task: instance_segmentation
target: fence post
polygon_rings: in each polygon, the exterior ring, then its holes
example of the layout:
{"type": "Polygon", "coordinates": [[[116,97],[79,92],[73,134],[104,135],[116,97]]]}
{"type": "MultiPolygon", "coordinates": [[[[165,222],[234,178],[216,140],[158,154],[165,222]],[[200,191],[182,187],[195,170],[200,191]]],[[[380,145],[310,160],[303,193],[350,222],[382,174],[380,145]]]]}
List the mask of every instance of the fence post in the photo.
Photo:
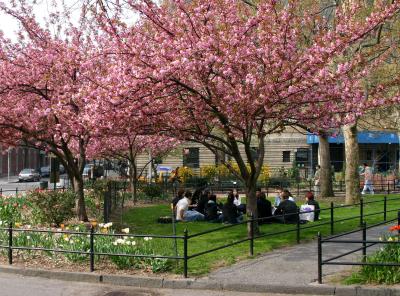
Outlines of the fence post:
{"type": "MultiPolygon", "coordinates": [[[[400,224],[400,211],[398,211],[398,215],[397,219],[398,221],[397,222],[399,226],[400,224]]],[[[399,228],[398,233],[400,236],[400,230],[399,228]]]]}
{"type": "Polygon", "coordinates": [[[185,228],[184,233],[184,248],[183,253],[184,259],[183,257],[184,263],[184,277],[187,278],[188,276],[188,232],[187,228],[185,228]]]}
{"type": "Polygon", "coordinates": [[[14,264],[13,263],[13,248],[12,250],[13,244],[13,228],[12,222],[9,223],[8,234],[8,260],[10,265],[14,264]]]}
{"type": "Polygon", "coordinates": [[[367,232],[366,223],[367,222],[363,221],[362,228],[362,248],[363,246],[362,251],[363,260],[365,263],[366,257],[366,252],[367,246],[366,241],[367,237],[366,230],[367,232]]]}
{"type": "Polygon", "coordinates": [[[93,272],[94,270],[94,229],[93,225],[91,225],[90,230],[90,272],[93,272]]]}
{"type": "Polygon", "coordinates": [[[16,197],[18,197],[18,188],[16,188],[16,197]]]}
{"type": "Polygon", "coordinates": [[[384,196],[384,221],[388,220],[387,219],[387,196],[384,196]]]}
{"type": "Polygon", "coordinates": [[[334,204],[335,203],[331,202],[330,207],[330,234],[333,235],[334,233],[334,204]]]}
{"type": "Polygon", "coordinates": [[[389,196],[390,192],[390,184],[388,180],[387,185],[387,193],[389,196]]]}
{"type": "Polygon", "coordinates": [[[322,284],[322,247],[321,238],[321,234],[322,233],[318,232],[318,237],[317,235],[318,241],[318,283],[321,284],[322,284]]]}
{"type": "Polygon", "coordinates": [[[364,222],[364,206],[363,199],[361,196],[360,203],[360,227],[362,227],[364,222]]]}
{"type": "Polygon", "coordinates": [[[250,256],[253,256],[254,254],[254,217],[252,213],[250,215],[250,246],[249,244],[250,249],[249,250],[250,256]]]}
{"type": "Polygon", "coordinates": [[[0,195],[3,195],[3,190],[4,189],[0,188],[0,195]]]}
{"type": "Polygon", "coordinates": [[[296,231],[296,241],[299,245],[300,241],[300,210],[298,207],[297,212],[297,216],[296,231]]]}

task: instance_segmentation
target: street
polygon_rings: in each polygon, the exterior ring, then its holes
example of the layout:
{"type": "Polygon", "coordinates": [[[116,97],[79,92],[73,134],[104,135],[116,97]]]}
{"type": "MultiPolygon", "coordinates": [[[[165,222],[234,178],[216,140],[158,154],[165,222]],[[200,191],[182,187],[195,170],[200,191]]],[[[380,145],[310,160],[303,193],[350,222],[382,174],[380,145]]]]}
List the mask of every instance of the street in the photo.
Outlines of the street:
{"type": "Polygon", "coordinates": [[[248,295],[253,296],[283,296],[288,294],[249,293],[222,291],[173,289],[152,289],[144,288],[124,287],[101,284],[95,284],[76,282],[71,282],[56,280],[41,278],[26,277],[10,274],[0,273],[0,296],[184,296],[188,295],[195,296],[244,296],[248,295]]]}
{"type": "MultiPolygon", "coordinates": [[[[19,194],[24,192],[25,191],[31,190],[39,187],[40,182],[18,182],[18,177],[16,176],[12,176],[9,181],[7,177],[0,178],[0,194],[7,196],[19,194]]],[[[65,174],[60,176],[61,183],[57,183],[57,187],[63,187],[63,185],[68,183],[67,175],[65,174]],[[65,183],[64,182],[63,180],[65,180],[65,183]]],[[[41,182],[45,181],[48,182],[50,178],[41,178],[41,182]]],[[[48,183],[49,189],[53,189],[54,184],[52,183],[53,184],[48,183]]]]}

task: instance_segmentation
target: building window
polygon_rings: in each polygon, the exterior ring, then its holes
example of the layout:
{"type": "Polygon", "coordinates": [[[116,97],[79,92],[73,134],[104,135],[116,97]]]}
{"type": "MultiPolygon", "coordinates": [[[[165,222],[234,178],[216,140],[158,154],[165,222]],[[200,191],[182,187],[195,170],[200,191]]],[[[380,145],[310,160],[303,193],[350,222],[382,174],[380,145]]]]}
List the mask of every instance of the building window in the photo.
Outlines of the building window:
{"type": "Polygon", "coordinates": [[[251,147],[251,155],[253,159],[253,161],[257,161],[259,155],[259,151],[258,147],[251,147]]]}
{"type": "Polygon", "coordinates": [[[225,153],[223,151],[217,150],[215,156],[215,164],[218,165],[219,165],[225,162],[225,153]]]}
{"type": "Polygon", "coordinates": [[[155,157],[153,161],[155,165],[156,164],[157,165],[162,164],[163,160],[162,157],[158,156],[156,157],[155,157]]]}
{"type": "Polygon", "coordinates": [[[186,166],[192,168],[199,168],[199,148],[184,148],[183,151],[183,166],[186,166]]]}
{"type": "Polygon", "coordinates": [[[367,150],[366,153],[366,160],[368,161],[372,161],[372,150],[367,150]]]}
{"type": "Polygon", "coordinates": [[[295,154],[295,160],[297,164],[307,164],[309,160],[309,150],[305,148],[298,148],[295,154]]]}
{"type": "Polygon", "coordinates": [[[282,161],[285,162],[290,162],[290,151],[283,151],[282,154],[282,161]]]}

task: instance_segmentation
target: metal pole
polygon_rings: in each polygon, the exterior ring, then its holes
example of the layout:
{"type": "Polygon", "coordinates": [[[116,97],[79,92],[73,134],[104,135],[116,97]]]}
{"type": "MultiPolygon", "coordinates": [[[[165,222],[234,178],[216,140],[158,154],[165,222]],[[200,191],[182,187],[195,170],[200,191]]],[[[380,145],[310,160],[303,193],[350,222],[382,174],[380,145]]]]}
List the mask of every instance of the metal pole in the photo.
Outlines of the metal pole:
{"type": "Polygon", "coordinates": [[[333,235],[334,233],[334,204],[335,203],[331,202],[330,207],[330,234],[333,235]]]}
{"type": "Polygon", "coordinates": [[[384,221],[388,220],[387,219],[387,196],[384,196],[384,221]]]}
{"type": "Polygon", "coordinates": [[[250,215],[250,246],[249,244],[250,249],[249,250],[250,256],[253,256],[254,254],[254,218],[252,212],[250,215]]]}
{"type": "Polygon", "coordinates": [[[297,217],[296,232],[296,240],[299,245],[300,241],[300,211],[298,207],[297,212],[297,217]]]}
{"type": "Polygon", "coordinates": [[[366,226],[366,222],[364,221],[363,220],[362,231],[362,248],[363,246],[362,251],[363,260],[365,263],[366,257],[366,252],[367,246],[366,241],[367,237],[366,230],[367,230],[366,226]]]}
{"type": "Polygon", "coordinates": [[[363,215],[364,217],[364,209],[363,198],[361,198],[360,201],[360,227],[362,227],[364,222],[363,215]]]}
{"type": "Polygon", "coordinates": [[[10,182],[10,177],[11,161],[11,150],[9,147],[8,152],[8,182],[10,182]]]}
{"type": "Polygon", "coordinates": [[[9,236],[8,243],[8,260],[10,265],[14,264],[13,263],[13,248],[12,250],[13,242],[13,233],[12,222],[10,222],[9,225],[8,232],[9,236]]]}
{"type": "MultiPolygon", "coordinates": [[[[176,236],[176,224],[174,208],[173,204],[171,202],[171,207],[172,219],[173,235],[176,236]]],[[[174,244],[175,256],[178,256],[177,242],[177,238],[175,236],[174,240],[174,244]]]]}
{"type": "Polygon", "coordinates": [[[317,235],[318,241],[318,283],[321,284],[322,284],[322,247],[321,238],[321,234],[322,233],[318,232],[318,237],[317,235]]]}
{"type": "Polygon", "coordinates": [[[389,196],[390,192],[390,184],[388,180],[387,185],[387,193],[389,196]]]}
{"type": "MultiPolygon", "coordinates": [[[[399,226],[400,224],[400,210],[398,213],[398,219],[397,217],[398,220],[397,222],[399,226]]],[[[398,231],[398,235],[400,235],[400,228],[398,231]]]]}
{"type": "Polygon", "coordinates": [[[94,229],[93,225],[91,225],[90,230],[90,272],[93,272],[95,270],[94,267],[94,229]]]}
{"type": "Polygon", "coordinates": [[[187,278],[188,276],[188,242],[188,232],[187,228],[185,228],[184,233],[184,255],[183,253],[184,261],[184,277],[187,278]]]}
{"type": "Polygon", "coordinates": [[[18,188],[16,188],[16,197],[18,197],[18,188]]]}

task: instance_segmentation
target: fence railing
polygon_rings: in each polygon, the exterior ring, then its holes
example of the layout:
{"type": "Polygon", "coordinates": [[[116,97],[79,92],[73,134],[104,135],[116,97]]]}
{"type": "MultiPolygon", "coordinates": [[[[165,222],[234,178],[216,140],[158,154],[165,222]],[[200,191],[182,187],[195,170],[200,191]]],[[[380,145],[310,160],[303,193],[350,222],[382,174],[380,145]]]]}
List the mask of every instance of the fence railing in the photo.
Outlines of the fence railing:
{"type": "MultiPolygon", "coordinates": [[[[332,202],[329,207],[307,212],[317,212],[321,213],[325,211],[329,213],[329,221],[323,222],[317,222],[311,225],[307,224],[302,224],[298,216],[303,213],[299,210],[295,213],[286,213],[271,217],[253,219],[251,216],[248,220],[235,224],[225,225],[201,232],[190,234],[186,228],[182,236],[176,235],[125,234],[119,234],[99,233],[94,231],[93,227],[87,232],[60,231],[52,230],[28,229],[16,228],[11,224],[6,228],[0,228],[0,231],[8,231],[8,245],[0,245],[0,248],[7,249],[9,264],[13,264],[13,250],[47,251],[57,253],[72,253],[89,256],[90,267],[90,271],[95,270],[94,261],[94,256],[113,256],[169,259],[183,261],[183,273],[184,277],[188,277],[188,264],[189,260],[220,250],[244,243],[249,241],[249,253],[252,257],[254,253],[254,241],[266,237],[270,237],[294,233],[296,242],[300,243],[303,231],[328,225],[331,237],[318,243],[326,242],[343,235],[360,231],[360,228],[343,234],[334,236],[336,223],[352,220],[360,221],[360,227],[364,227],[364,219],[371,216],[382,215],[383,224],[394,220],[387,220],[388,213],[399,212],[400,207],[388,210],[388,202],[393,201],[399,201],[399,198],[389,198],[385,197],[379,200],[367,201],[362,200],[354,205],[336,205],[332,202]],[[183,246],[183,252],[180,256],[177,251],[174,256],[151,254],[126,254],[118,253],[96,252],[94,236],[105,237],[147,237],[174,240],[175,244],[180,241],[183,246]],[[13,232],[50,233],[56,234],[79,235],[89,237],[90,241],[90,246],[89,251],[85,250],[66,250],[58,248],[28,247],[30,246],[15,246],[13,232]],[[190,253],[189,245],[188,243],[196,238],[217,232],[223,230],[242,227],[242,225],[247,225],[250,231],[244,236],[228,243],[195,253],[190,253]],[[273,219],[280,218],[284,219],[295,214],[297,218],[292,228],[286,230],[263,233],[255,233],[257,223],[262,222],[271,222],[273,219]],[[358,213],[359,214],[339,219],[335,219],[336,210],[356,206],[360,207],[358,213]],[[383,203],[382,210],[376,211],[371,213],[365,214],[365,205],[370,204],[383,203]]],[[[321,262],[326,265],[329,262],[321,262]]]]}
{"type": "MultiPolygon", "coordinates": [[[[380,244],[400,244],[399,241],[369,240],[367,240],[367,229],[368,229],[396,221],[399,226],[400,224],[400,212],[399,210],[397,218],[389,220],[384,221],[373,225],[367,226],[367,222],[363,222],[361,228],[356,230],[337,235],[331,236],[324,238],[318,232],[318,283],[322,285],[322,269],[323,265],[332,265],[355,266],[379,266],[383,267],[388,266],[396,266],[400,267],[400,263],[386,262],[366,262],[367,249],[375,245],[380,244]],[[332,257],[323,259],[323,244],[332,244],[338,244],[336,243],[344,244],[357,244],[362,246],[360,247],[332,257]],[[362,253],[362,262],[346,261],[334,261],[336,260],[350,255],[361,251],[362,253]],[[352,239],[353,240],[345,239],[337,239],[357,232],[361,232],[362,240],[352,239]]],[[[399,232],[400,235],[400,229],[399,232]]]]}

